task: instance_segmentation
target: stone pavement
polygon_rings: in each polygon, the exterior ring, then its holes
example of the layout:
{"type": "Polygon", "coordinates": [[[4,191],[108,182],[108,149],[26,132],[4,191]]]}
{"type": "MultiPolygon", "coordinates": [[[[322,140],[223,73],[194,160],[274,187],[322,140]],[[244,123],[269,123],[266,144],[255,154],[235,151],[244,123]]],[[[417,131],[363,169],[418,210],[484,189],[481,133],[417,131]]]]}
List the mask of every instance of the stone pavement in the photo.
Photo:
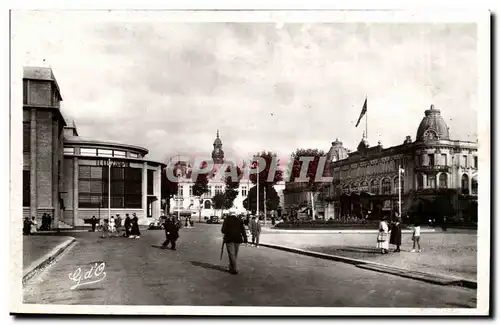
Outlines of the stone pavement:
{"type": "MultiPolygon", "coordinates": [[[[376,247],[376,234],[338,234],[333,233],[329,234],[323,233],[314,234],[304,233],[279,233],[266,231],[261,234],[260,242],[264,243],[302,249],[322,253],[357,259],[408,269],[414,271],[431,273],[443,276],[458,277],[475,281],[477,277],[477,233],[473,231],[457,231],[429,233],[423,233],[420,240],[422,248],[422,253],[411,253],[412,243],[411,234],[403,234],[401,252],[382,255],[376,247]]],[[[391,244],[391,251],[395,249],[391,244]]]]}
{"type": "Polygon", "coordinates": [[[158,248],[165,238],[162,230],[144,230],[140,239],[112,238],[101,239],[97,233],[80,233],[72,234],[76,239],[76,245],[62,255],[59,261],[41,274],[27,283],[24,290],[25,303],[108,305],[182,305],[215,306],[271,306],[362,307],[448,307],[475,308],[477,291],[465,288],[440,286],[363,269],[350,265],[261,247],[257,248],[241,246],[239,264],[240,275],[232,275],[227,272],[227,252],[220,262],[220,251],[222,239],[220,232],[221,225],[196,224],[193,229],[181,229],[177,252],[158,248]],[[69,289],[75,283],[67,276],[81,266],[86,271],[95,262],[105,262],[106,277],[100,282],[82,286],[74,290],[69,289]]]}

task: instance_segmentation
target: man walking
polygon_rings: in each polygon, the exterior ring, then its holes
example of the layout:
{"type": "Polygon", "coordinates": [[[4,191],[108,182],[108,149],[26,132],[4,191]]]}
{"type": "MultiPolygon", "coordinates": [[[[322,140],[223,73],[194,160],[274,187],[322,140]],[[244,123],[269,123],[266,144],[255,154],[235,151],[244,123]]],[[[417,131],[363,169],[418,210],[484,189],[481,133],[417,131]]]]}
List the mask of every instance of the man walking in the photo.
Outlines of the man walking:
{"type": "Polygon", "coordinates": [[[165,229],[166,239],[164,243],[162,244],[162,248],[168,248],[169,243],[171,244],[171,248],[172,250],[176,250],[176,241],[179,237],[179,230],[180,226],[178,223],[174,222],[173,218],[169,216],[165,221],[164,227],[165,229]]]}
{"type": "Polygon", "coordinates": [[[96,217],[94,215],[91,219],[92,232],[95,232],[97,221],[96,217]]]}
{"type": "Polygon", "coordinates": [[[261,225],[258,219],[257,220],[255,216],[253,216],[250,222],[249,226],[251,235],[252,235],[252,245],[258,247],[259,243],[259,239],[261,231],[261,225]]]}
{"type": "Polygon", "coordinates": [[[125,237],[130,237],[131,223],[131,218],[130,218],[128,213],[127,212],[126,217],[124,222],[125,232],[125,237]]]}
{"type": "Polygon", "coordinates": [[[238,274],[237,265],[237,259],[239,247],[240,244],[248,241],[243,221],[237,218],[235,214],[230,214],[224,221],[222,226],[221,231],[224,235],[224,239],[223,239],[227,249],[229,260],[229,272],[232,274],[238,274]]]}

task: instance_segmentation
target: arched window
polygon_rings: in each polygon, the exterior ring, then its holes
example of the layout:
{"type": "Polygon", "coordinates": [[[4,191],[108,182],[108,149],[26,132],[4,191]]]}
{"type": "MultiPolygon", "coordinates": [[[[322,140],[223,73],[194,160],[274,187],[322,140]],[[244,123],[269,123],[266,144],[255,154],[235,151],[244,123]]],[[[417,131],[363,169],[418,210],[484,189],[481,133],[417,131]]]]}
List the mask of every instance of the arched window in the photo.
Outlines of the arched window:
{"type": "Polygon", "coordinates": [[[204,203],[204,209],[211,209],[211,204],[210,200],[206,200],[204,203]]]}
{"type": "Polygon", "coordinates": [[[377,179],[375,179],[370,182],[370,187],[369,192],[375,194],[379,194],[379,183],[377,179]]]}
{"type": "Polygon", "coordinates": [[[422,174],[418,174],[417,177],[417,188],[419,189],[423,189],[424,183],[423,179],[423,175],[422,174]]]}
{"type": "Polygon", "coordinates": [[[427,186],[428,188],[435,189],[436,187],[436,175],[432,174],[428,174],[430,175],[427,175],[427,186]]]}
{"type": "Polygon", "coordinates": [[[384,178],[382,181],[382,194],[391,194],[391,183],[389,179],[388,178],[384,178]]]}
{"type": "Polygon", "coordinates": [[[463,174],[462,177],[461,184],[462,182],[462,193],[464,194],[468,194],[469,190],[468,191],[469,185],[469,178],[467,174],[463,174]]]}
{"type": "MultiPolygon", "coordinates": [[[[399,179],[397,176],[394,180],[394,193],[397,194],[399,193],[399,179]]],[[[404,180],[401,176],[400,182],[401,180],[401,193],[404,193],[404,180]]]]}
{"type": "Polygon", "coordinates": [[[471,182],[472,194],[477,195],[478,193],[478,185],[477,176],[475,177],[473,177],[471,182]]]}
{"type": "Polygon", "coordinates": [[[448,177],[447,173],[441,173],[439,177],[439,188],[446,188],[448,187],[447,183],[447,179],[448,177]]]}
{"type": "Polygon", "coordinates": [[[362,191],[367,192],[368,190],[368,185],[367,181],[362,181],[360,184],[360,191],[362,191]]]}

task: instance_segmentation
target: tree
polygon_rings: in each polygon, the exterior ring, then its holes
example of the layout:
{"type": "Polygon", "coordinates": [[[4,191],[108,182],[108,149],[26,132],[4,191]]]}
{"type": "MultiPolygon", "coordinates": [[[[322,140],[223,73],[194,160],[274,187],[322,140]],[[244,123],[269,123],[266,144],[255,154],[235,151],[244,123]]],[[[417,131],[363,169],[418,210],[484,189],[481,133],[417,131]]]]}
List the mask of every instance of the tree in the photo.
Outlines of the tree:
{"type": "Polygon", "coordinates": [[[214,209],[221,210],[221,218],[222,216],[222,210],[225,208],[226,204],[226,197],[224,193],[217,193],[212,199],[214,209]]]}
{"type": "MultiPolygon", "coordinates": [[[[162,207],[167,215],[170,210],[170,201],[173,196],[177,194],[178,190],[178,184],[177,180],[172,180],[167,177],[167,167],[162,169],[161,174],[161,198],[166,201],[162,207]]],[[[176,175],[173,171],[175,169],[175,165],[170,171],[170,175],[176,175]]]]}
{"type": "MultiPolygon", "coordinates": [[[[202,198],[201,200],[201,198],[204,194],[209,192],[208,183],[208,173],[198,173],[193,185],[192,194],[197,197],[198,197],[199,201],[199,222],[201,222],[202,198]]],[[[201,165],[201,168],[206,168],[207,162],[203,161],[201,165]]],[[[190,176],[191,177],[192,173],[190,176]]]]}
{"type": "MultiPolygon", "coordinates": [[[[280,202],[278,194],[272,185],[267,191],[266,196],[266,200],[264,203],[264,195],[263,191],[259,191],[259,212],[264,211],[264,205],[267,210],[273,211],[271,210],[277,210],[280,202]]],[[[255,185],[249,190],[247,198],[243,202],[244,208],[255,213],[257,209],[257,190],[255,185]]]]}
{"type": "MultiPolygon", "coordinates": [[[[258,180],[259,196],[272,195],[272,191],[274,190],[273,185],[283,180],[283,171],[279,167],[279,160],[276,154],[271,152],[263,151],[254,155],[254,159],[259,157],[265,161],[265,166],[257,166],[257,164],[252,164],[250,169],[254,170],[254,169],[258,168],[258,178],[257,173],[253,173],[249,175],[250,182],[257,185],[257,178],[258,180]]],[[[258,212],[262,211],[262,205],[264,209],[264,215],[266,218],[267,205],[261,204],[261,200],[259,198],[259,210],[258,212]]],[[[253,161],[258,162],[258,159],[253,161]]]]}
{"type": "Polygon", "coordinates": [[[310,157],[310,159],[305,177],[308,178],[306,186],[307,191],[311,194],[311,199],[312,217],[315,218],[315,206],[314,197],[316,193],[323,189],[324,184],[321,180],[317,182],[316,177],[320,178],[328,175],[328,167],[326,164],[326,155],[323,150],[313,149],[298,149],[291,155],[293,163],[290,178],[290,182],[300,181],[302,166],[307,162],[305,160],[301,162],[301,157],[310,157]],[[320,161],[322,157],[324,160],[324,165],[320,167],[320,161]]]}
{"type": "Polygon", "coordinates": [[[225,206],[224,204],[225,209],[232,209],[234,201],[238,195],[239,191],[238,190],[241,178],[243,174],[242,170],[236,166],[236,171],[235,175],[237,176],[236,178],[232,177],[233,175],[231,172],[231,166],[228,166],[226,170],[227,175],[224,180],[226,185],[224,195],[225,193],[225,206]]]}

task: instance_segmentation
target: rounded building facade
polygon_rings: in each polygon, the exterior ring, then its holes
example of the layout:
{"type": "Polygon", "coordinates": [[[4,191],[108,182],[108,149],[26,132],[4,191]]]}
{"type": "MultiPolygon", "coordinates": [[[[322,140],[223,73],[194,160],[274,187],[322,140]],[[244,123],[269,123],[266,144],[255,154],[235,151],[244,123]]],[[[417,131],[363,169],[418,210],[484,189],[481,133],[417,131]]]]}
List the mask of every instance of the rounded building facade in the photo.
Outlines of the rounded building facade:
{"type": "Polygon", "coordinates": [[[70,226],[81,226],[88,225],[90,218],[107,219],[110,215],[115,217],[118,213],[123,219],[127,213],[132,217],[133,212],[137,215],[140,225],[148,225],[152,219],[160,217],[161,213],[161,171],[165,164],[147,160],[148,149],[133,145],[87,139],[77,136],[75,127],[66,127],[64,141],[64,179],[63,190],[61,195],[64,205],[62,222],[70,226]]]}

